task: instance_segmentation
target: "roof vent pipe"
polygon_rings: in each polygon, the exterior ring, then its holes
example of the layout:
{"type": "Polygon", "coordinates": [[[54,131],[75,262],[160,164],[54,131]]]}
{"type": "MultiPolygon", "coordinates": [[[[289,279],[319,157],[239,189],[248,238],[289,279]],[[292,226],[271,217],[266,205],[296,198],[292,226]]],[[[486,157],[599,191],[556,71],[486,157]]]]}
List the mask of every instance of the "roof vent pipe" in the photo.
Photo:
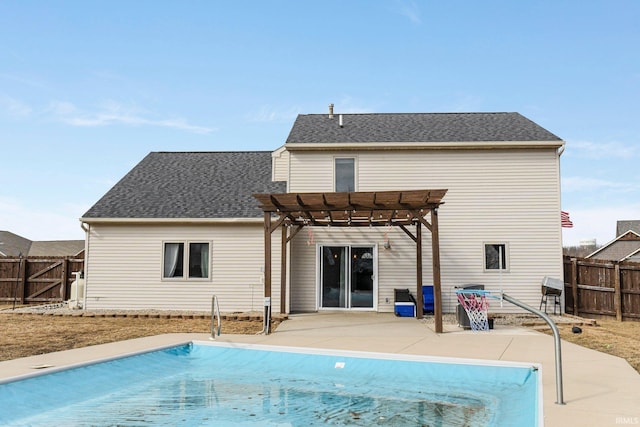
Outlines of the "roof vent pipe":
{"type": "Polygon", "coordinates": [[[329,105],[329,116],[327,116],[331,119],[333,118],[334,112],[334,104],[332,103],[330,104],[329,105]]]}
{"type": "Polygon", "coordinates": [[[341,113],[339,116],[339,126],[342,127],[343,127],[343,116],[341,113]]]}

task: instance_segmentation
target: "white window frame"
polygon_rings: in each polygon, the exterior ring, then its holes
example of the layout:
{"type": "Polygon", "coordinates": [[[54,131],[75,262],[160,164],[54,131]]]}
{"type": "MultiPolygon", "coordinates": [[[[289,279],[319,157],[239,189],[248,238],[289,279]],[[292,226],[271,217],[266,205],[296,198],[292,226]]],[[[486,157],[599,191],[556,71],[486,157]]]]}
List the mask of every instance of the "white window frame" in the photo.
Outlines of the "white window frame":
{"type": "Polygon", "coordinates": [[[482,255],[483,271],[488,273],[505,272],[510,272],[510,263],[509,246],[508,242],[500,241],[490,241],[488,242],[483,242],[482,249],[482,255]],[[505,264],[502,269],[498,268],[487,268],[487,254],[486,250],[488,245],[500,245],[504,246],[504,256],[505,264]]]}
{"type": "Polygon", "coordinates": [[[183,281],[208,282],[212,280],[212,251],[213,245],[212,241],[196,239],[194,240],[182,240],[176,239],[174,240],[167,240],[162,242],[161,249],[161,264],[160,268],[161,280],[170,282],[183,281]],[[203,244],[208,244],[209,249],[208,256],[208,277],[189,277],[190,244],[194,243],[203,244]],[[165,261],[165,244],[183,244],[183,275],[178,277],[165,277],[164,273],[165,261]]]}
{"type": "Polygon", "coordinates": [[[353,160],[354,186],[354,192],[358,191],[358,161],[357,156],[333,156],[333,191],[337,191],[337,181],[336,160],[353,160]]]}

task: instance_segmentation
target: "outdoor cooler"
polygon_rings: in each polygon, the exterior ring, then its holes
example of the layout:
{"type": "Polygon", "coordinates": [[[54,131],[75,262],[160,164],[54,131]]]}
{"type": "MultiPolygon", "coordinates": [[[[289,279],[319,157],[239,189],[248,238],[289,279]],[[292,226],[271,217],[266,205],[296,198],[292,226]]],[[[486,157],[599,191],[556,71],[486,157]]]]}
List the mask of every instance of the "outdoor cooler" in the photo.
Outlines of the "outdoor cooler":
{"type": "Polygon", "coordinates": [[[416,301],[412,294],[410,293],[409,289],[394,289],[394,315],[401,317],[416,317],[416,301]]]}

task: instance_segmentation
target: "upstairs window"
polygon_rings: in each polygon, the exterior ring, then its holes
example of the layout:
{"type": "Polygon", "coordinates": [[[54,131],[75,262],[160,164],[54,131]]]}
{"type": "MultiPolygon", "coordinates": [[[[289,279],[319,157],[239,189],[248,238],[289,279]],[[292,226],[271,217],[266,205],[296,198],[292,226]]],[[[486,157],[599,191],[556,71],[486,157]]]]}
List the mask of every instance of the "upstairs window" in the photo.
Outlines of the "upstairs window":
{"type": "Polygon", "coordinates": [[[205,279],[209,278],[209,262],[210,244],[207,242],[165,242],[163,250],[163,278],[168,279],[205,279]]]}
{"type": "Polygon", "coordinates": [[[508,270],[507,255],[507,247],[506,243],[492,243],[484,245],[484,267],[486,271],[501,270],[508,270]]]}
{"type": "Polygon", "coordinates": [[[335,158],[335,192],[351,192],[355,191],[355,158],[335,158]]]}

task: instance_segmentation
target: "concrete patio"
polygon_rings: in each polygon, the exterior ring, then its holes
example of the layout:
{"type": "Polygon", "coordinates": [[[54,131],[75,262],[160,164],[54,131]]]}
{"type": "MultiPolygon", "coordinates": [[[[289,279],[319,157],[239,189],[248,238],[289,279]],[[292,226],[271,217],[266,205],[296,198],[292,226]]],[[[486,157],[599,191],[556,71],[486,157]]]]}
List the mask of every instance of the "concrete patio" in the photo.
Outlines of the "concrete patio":
{"type": "MultiPolygon", "coordinates": [[[[640,425],[640,376],[625,360],[562,341],[565,406],[556,404],[556,395],[553,340],[550,336],[528,329],[496,325],[496,329],[486,332],[464,331],[454,325],[445,325],[445,334],[436,334],[426,322],[410,318],[400,318],[384,313],[323,313],[317,314],[293,315],[270,335],[224,335],[217,337],[218,342],[243,343],[406,354],[541,363],[543,368],[544,420],[546,426],[597,426],[640,425]]],[[[169,334],[154,337],[144,338],[0,362],[0,379],[81,363],[98,358],[112,357],[155,347],[195,340],[209,340],[208,334],[169,334]]]]}

